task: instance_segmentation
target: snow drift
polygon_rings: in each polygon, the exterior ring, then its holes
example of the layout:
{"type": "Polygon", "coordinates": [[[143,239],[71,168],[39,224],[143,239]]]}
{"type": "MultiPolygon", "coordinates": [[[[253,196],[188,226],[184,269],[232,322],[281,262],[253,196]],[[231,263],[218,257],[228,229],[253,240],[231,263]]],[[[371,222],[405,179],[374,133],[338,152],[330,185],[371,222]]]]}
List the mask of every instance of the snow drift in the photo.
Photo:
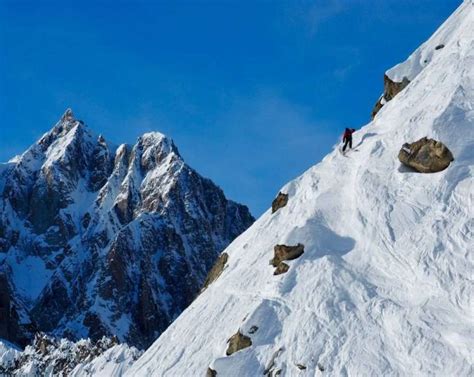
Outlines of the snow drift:
{"type": "Polygon", "coordinates": [[[418,375],[466,376],[472,373],[474,342],[472,293],[474,208],[473,195],[474,131],[474,3],[465,0],[457,11],[405,62],[388,71],[391,78],[410,77],[409,85],[382,108],[375,119],[354,135],[355,150],[343,157],[336,149],[318,164],[281,189],[288,195],[288,204],[272,214],[270,209],[224,251],[229,257],[221,275],[195,300],[128,371],[127,376],[181,376],[185,375],[234,376],[280,375],[285,376],[316,375],[418,375]],[[405,142],[413,142],[425,136],[442,141],[453,153],[455,159],[446,170],[433,174],[419,174],[402,167],[397,159],[398,151],[405,142]],[[276,244],[293,245],[304,244],[304,253],[295,259],[286,261],[290,270],[277,276],[273,275],[274,268],[270,264],[276,244]],[[252,340],[250,344],[227,357],[228,339],[238,332],[252,340]]]}

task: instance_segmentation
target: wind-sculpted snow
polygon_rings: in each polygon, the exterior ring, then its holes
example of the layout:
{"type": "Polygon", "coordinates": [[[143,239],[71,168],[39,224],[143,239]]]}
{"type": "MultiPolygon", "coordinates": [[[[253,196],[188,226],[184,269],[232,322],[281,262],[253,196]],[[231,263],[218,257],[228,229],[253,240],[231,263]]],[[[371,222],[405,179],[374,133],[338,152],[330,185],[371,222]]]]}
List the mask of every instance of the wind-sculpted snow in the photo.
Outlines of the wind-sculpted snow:
{"type": "Polygon", "coordinates": [[[117,337],[141,348],[148,347],[197,295],[208,272],[223,249],[254,221],[246,207],[227,200],[221,190],[209,180],[202,177],[184,162],[172,140],[157,132],[148,133],[139,138],[134,146],[123,145],[116,148],[109,145],[103,136],[95,136],[83,122],[75,118],[68,109],[59,122],[23,154],[0,166],[0,315],[0,337],[25,346],[37,330],[72,339],[90,337],[96,341],[104,335],[117,337]]]}
{"type": "Polygon", "coordinates": [[[288,204],[272,214],[270,209],[224,251],[228,256],[223,272],[177,319],[127,372],[126,376],[156,376],[213,375],[231,377],[323,375],[338,376],[470,376],[474,360],[473,286],[474,214],[474,4],[466,0],[459,9],[422,48],[433,48],[441,43],[445,46],[434,51],[428,64],[410,77],[411,83],[382,109],[374,120],[354,134],[355,149],[344,156],[336,148],[318,164],[279,190],[288,195],[288,204]],[[407,170],[396,158],[403,143],[417,141],[424,136],[442,141],[453,152],[454,160],[446,170],[432,174],[422,174],[407,170]],[[304,254],[286,262],[290,270],[275,277],[270,263],[275,244],[293,245],[304,244],[304,254]],[[251,339],[251,345],[226,357],[227,340],[238,331],[251,339]]]}

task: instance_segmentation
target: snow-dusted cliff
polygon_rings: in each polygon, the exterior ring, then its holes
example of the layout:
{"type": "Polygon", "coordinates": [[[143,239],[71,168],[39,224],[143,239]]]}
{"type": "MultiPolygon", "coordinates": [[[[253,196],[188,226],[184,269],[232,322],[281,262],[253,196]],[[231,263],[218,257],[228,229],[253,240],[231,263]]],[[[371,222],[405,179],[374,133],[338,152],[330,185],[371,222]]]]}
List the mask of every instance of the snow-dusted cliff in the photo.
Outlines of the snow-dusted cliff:
{"type": "Polygon", "coordinates": [[[111,147],[102,136],[97,137],[68,110],[54,127],[24,153],[5,164],[0,164],[0,319],[0,337],[25,346],[37,330],[70,339],[90,337],[96,340],[105,335],[115,335],[121,340],[142,348],[148,346],[197,295],[207,274],[221,251],[254,221],[247,208],[226,199],[221,189],[189,167],[183,160],[170,138],[156,132],[143,135],[134,146],[122,145],[117,148],[111,147]]]}
{"type": "Polygon", "coordinates": [[[464,3],[413,56],[387,73],[393,80],[406,75],[411,82],[383,107],[373,121],[354,134],[355,150],[344,156],[336,149],[321,162],[281,189],[288,195],[288,204],[272,214],[270,209],[226,249],[225,266],[219,277],[196,299],[127,372],[126,376],[227,376],[252,377],[265,374],[271,376],[418,376],[423,375],[472,376],[474,357],[473,257],[474,201],[474,3],[470,0],[464,3]],[[425,136],[442,141],[453,153],[455,159],[446,170],[433,174],[415,173],[400,165],[397,156],[401,146],[425,136]],[[293,246],[301,243],[305,253],[286,263],[289,271],[276,275],[269,262],[274,256],[274,247],[278,244],[293,246]]]}

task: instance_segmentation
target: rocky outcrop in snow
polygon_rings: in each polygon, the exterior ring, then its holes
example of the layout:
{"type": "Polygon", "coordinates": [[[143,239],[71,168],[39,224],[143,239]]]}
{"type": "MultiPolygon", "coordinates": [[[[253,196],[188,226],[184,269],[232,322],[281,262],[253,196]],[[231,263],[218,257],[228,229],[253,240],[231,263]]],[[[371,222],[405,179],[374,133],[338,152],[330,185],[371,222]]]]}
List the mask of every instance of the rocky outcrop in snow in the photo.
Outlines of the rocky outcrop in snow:
{"type": "Polygon", "coordinates": [[[230,338],[229,337],[228,343],[228,347],[226,351],[226,355],[229,356],[236,352],[251,346],[252,344],[251,338],[243,334],[239,331],[230,338]]]}
{"type": "Polygon", "coordinates": [[[401,149],[398,155],[399,160],[405,165],[416,170],[417,171],[423,173],[432,173],[441,171],[447,168],[454,159],[454,158],[450,150],[442,143],[438,141],[424,137],[417,141],[412,143],[405,143],[401,149]]]}
{"type": "Polygon", "coordinates": [[[283,273],[289,270],[289,266],[282,261],[293,260],[300,257],[304,252],[304,245],[298,244],[294,246],[280,245],[276,245],[274,248],[274,257],[270,262],[273,266],[278,268],[275,272],[275,275],[283,273]]]}
{"type": "Polygon", "coordinates": [[[272,205],[272,213],[275,213],[277,210],[286,206],[288,202],[288,194],[287,194],[280,192],[279,192],[276,198],[273,200],[272,205]]]}
{"type": "Polygon", "coordinates": [[[0,165],[0,310],[7,319],[0,324],[0,336],[15,343],[24,345],[36,330],[71,339],[90,337],[95,340],[105,336],[117,335],[119,339],[142,348],[150,344],[195,297],[221,251],[254,221],[246,207],[226,199],[221,189],[201,176],[184,162],[172,140],[157,132],[148,133],[139,137],[135,146],[123,145],[115,148],[101,136],[96,137],[82,121],[76,120],[71,110],[67,110],[59,122],[35,144],[14,161],[0,165]]]}
{"type": "Polygon", "coordinates": [[[218,278],[221,274],[224,269],[226,264],[228,261],[228,254],[224,252],[220,255],[218,259],[208,274],[204,282],[202,290],[204,290],[218,278]]]}
{"type": "Polygon", "coordinates": [[[403,77],[402,82],[398,82],[392,81],[385,73],[384,78],[384,90],[382,95],[374,106],[371,115],[372,119],[374,119],[379,110],[389,101],[391,100],[408,85],[410,81],[409,81],[407,77],[403,77]]]}

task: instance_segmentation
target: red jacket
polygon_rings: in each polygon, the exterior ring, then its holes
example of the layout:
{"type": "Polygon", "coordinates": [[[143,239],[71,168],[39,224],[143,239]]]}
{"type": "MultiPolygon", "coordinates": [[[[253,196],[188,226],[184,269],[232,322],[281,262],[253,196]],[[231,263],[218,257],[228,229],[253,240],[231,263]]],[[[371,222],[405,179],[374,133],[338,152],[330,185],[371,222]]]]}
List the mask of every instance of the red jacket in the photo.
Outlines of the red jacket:
{"type": "Polygon", "coordinates": [[[355,131],[355,129],[347,128],[346,128],[344,133],[343,135],[343,139],[344,139],[348,138],[352,136],[352,133],[356,132],[355,131]]]}

